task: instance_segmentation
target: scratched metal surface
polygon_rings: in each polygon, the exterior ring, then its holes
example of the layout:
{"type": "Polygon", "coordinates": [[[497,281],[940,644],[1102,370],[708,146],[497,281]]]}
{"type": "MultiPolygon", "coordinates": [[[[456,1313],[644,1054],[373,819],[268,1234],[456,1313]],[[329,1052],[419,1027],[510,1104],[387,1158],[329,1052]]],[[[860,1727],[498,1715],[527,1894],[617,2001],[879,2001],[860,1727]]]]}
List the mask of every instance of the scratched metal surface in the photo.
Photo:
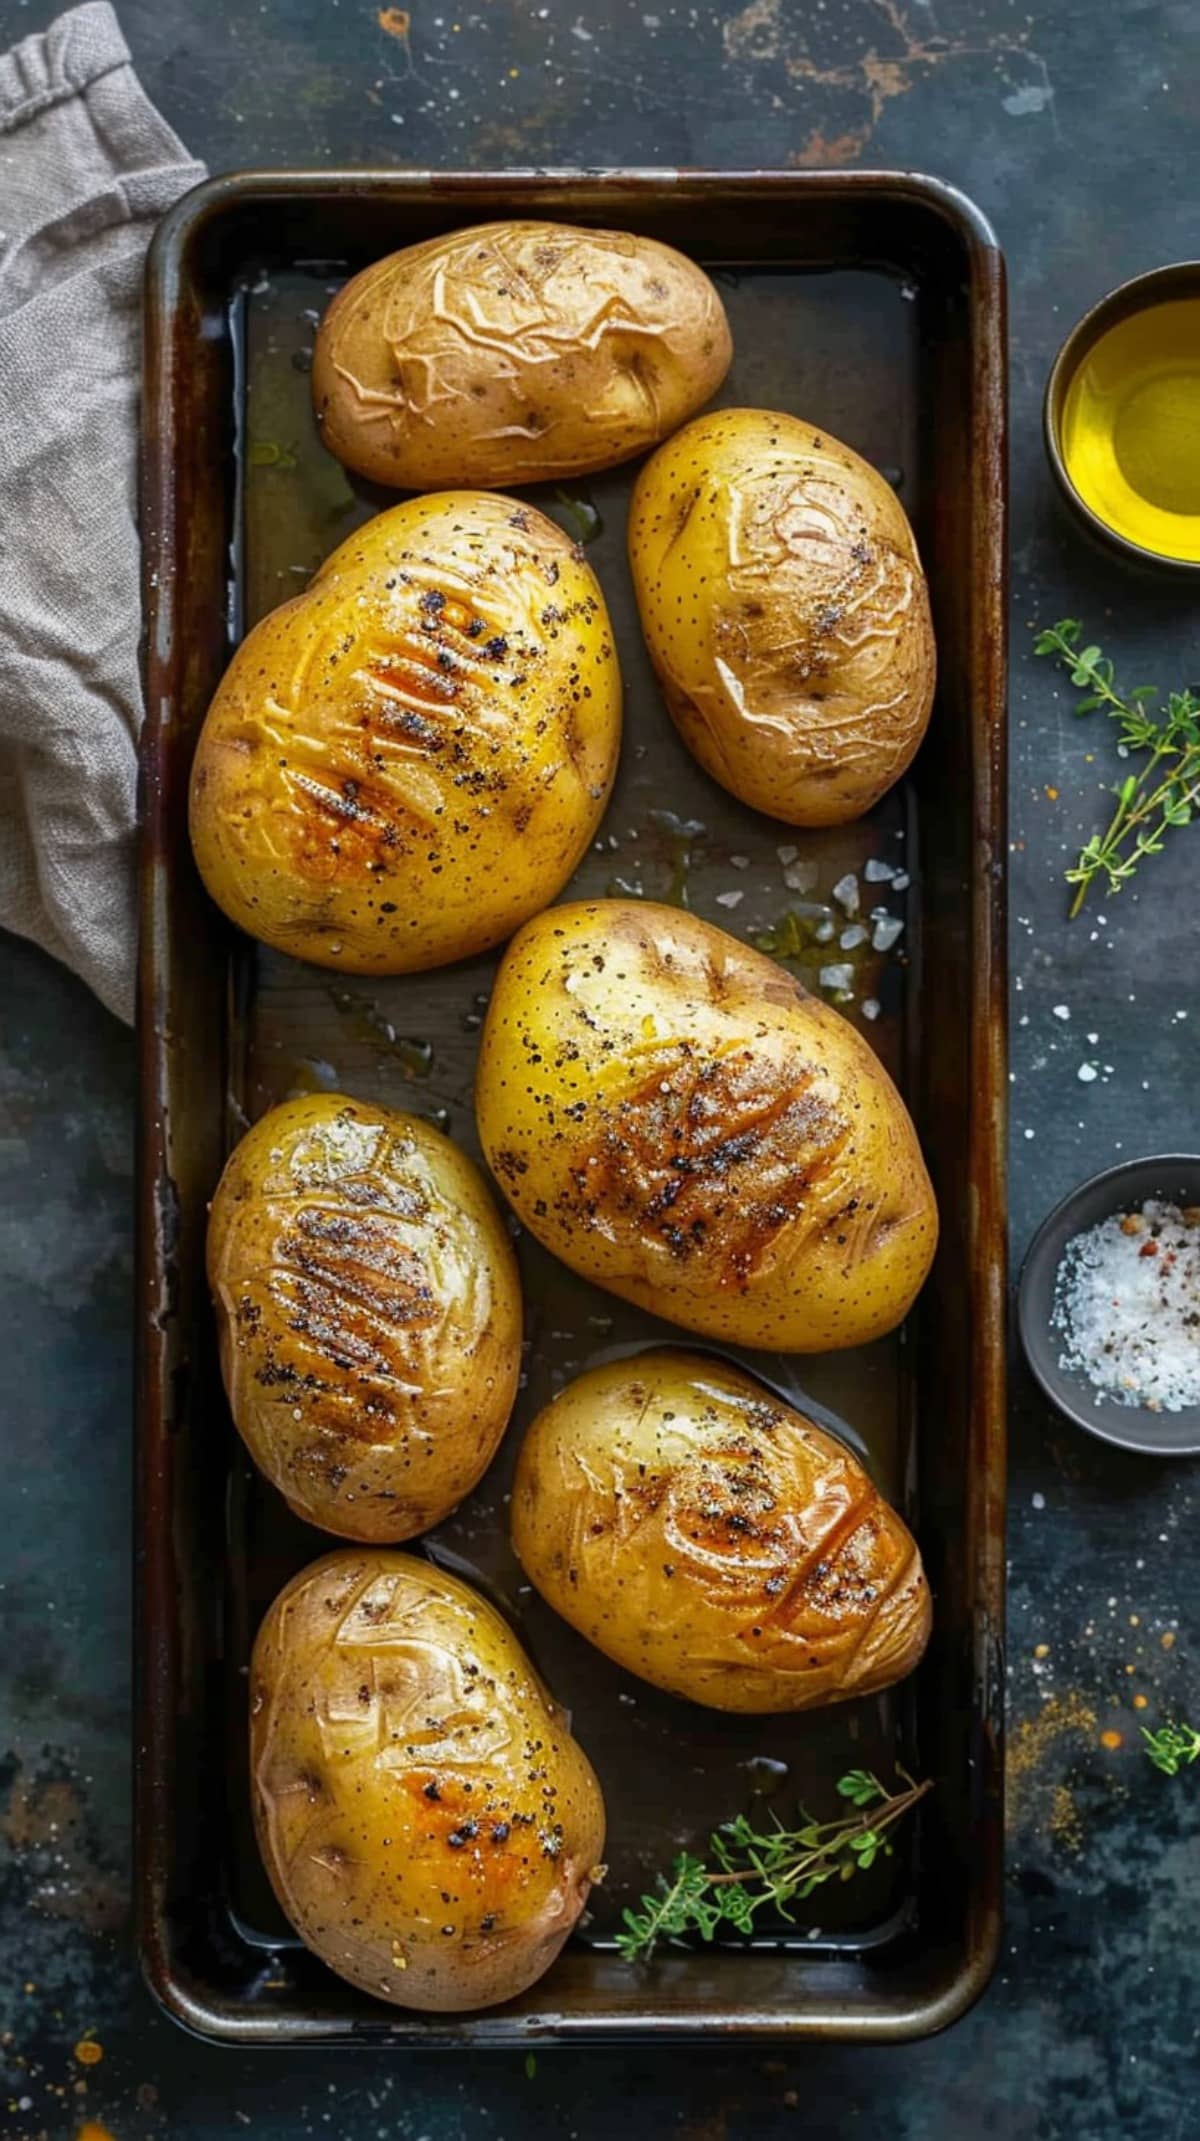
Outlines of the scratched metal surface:
{"type": "MultiPolygon", "coordinates": [[[[1004,1963],[986,2000],[945,2039],[872,2055],[829,2047],[776,2062],[756,2055],[585,2053],[543,2059],[533,2076],[509,2059],[380,2061],[215,2054],[161,2022],[133,1978],[127,1933],[131,1042],[77,985],[26,946],[4,939],[0,951],[0,1352],[8,1367],[0,1423],[5,1479],[0,1811],[0,2131],[18,2141],[44,2136],[353,2136],[454,2141],[547,2134],[726,2137],[867,2131],[885,2120],[896,2141],[930,2141],[969,2130],[1005,2141],[1181,2141],[1195,2131],[1200,1776],[1168,1783],[1136,1751],[1140,1719],[1200,1712],[1200,1575],[1191,1549],[1197,1473],[1102,1451],[1053,1418],[1021,1373],[1013,1386],[1009,1929],[1004,1963]]],[[[1028,648],[1031,621],[1082,613],[1129,671],[1167,684],[1195,669],[1189,595],[1135,579],[1088,550],[1057,516],[1036,430],[1040,383],[1068,322],[1120,275],[1196,252],[1195,216],[1178,157],[1200,93],[1200,18],[1186,0],[1035,0],[1018,11],[1003,0],[846,0],[823,11],[775,0],[698,8],[652,0],[493,0],[485,9],[383,10],[360,1],[127,0],[121,16],[147,89],[215,170],[256,161],[874,163],[926,167],[962,185],[994,220],[1009,254],[1014,326],[1013,890],[1013,1253],[1018,1256],[1043,1209],[1085,1172],[1134,1151],[1196,1146],[1199,1009],[1194,990],[1194,845],[1158,859],[1141,887],[1066,930],[1058,870],[1097,821],[1109,746],[1096,728],[1078,724],[1028,648]]],[[[53,5],[0,0],[0,46],[50,20],[53,5]]]]}

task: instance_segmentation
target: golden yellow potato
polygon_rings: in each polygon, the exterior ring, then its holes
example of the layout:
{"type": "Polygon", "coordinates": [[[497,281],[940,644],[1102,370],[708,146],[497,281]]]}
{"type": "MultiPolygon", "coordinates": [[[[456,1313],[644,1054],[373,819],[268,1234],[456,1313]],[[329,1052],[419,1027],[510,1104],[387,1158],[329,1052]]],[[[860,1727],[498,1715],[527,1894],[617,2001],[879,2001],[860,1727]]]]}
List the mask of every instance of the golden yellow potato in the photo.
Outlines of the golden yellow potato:
{"type": "Polygon", "coordinates": [[[911,1120],[873,1050],[845,1020],[768,959],[686,911],[639,901],[603,900],[554,908],[525,925],[501,964],[483,1031],[476,1083],[477,1120],[486,1161],[523,1224],[573,1271],[692,1331],[753,1346],[811,1353],[865,1343],[901,1321],[927,1274],[936,1243],[936,1208],[911,1120]]]}
{"type": "Polygon", "coordinates": [[[581,1914],[604,1849],[604,1808],[595,1774],[504,1620],[467,1586],[416,1557],[377,1549],[339,1550],[300,1573],[278,1596],[263,1620],[252,1657],[250,1748],[254,1820],[264,1864],[283,1910],[303,1941],[349,1982],[398,2006],[441,2012],[483,2007],[513,1998],[548,1970],[581,1914]]]}
{"type": "Polygon", "coordinates": [[[660,1349],[594,1369],[564,1388],[534,1421],[521,1448],[512,1497],[512,1543],[529,1578],[557,1612],[615,1662],[660,1688],[722,1711],[794,1711],[874,1692],[912,1671],[925,1649],[931,1625],[929,1593],[915,1541],[846,1446],[731,1364],[676,1349],[660,1349]]]}
{"type": "Polygon", "coordinates": [[[441,494],[404,503],[368,522],[335,551],[305,592],[262,619],[242,644],[216,694],[200,735],[190,781],[190,830],[197,864],[211,895],[236,924],[279,949],[326,966],[367,973],[408,972],[455,960],[500,942],[563,888],[599,822],[616,766],[620,727],[620,676],[603,595],[576,544],[536,510],[490,492],[441,494]]]}
{"type": "Polygon", "coordinates": [[[689,748],[712,777],[758,811],[802,827],[837,824],[860,816],[906,771],[926,730],[933,697],[936,661],[927,590],[910,524],[891,488],[867,462],[827,433],[792,416],[735,408],[701,417],[671,438],[640,471],[629,521],[629,552],[643,629],[670,713],[689,748]]]}
{"type": "Polygon", "coordinates": [[[713,285],[696,265],[671,248],[643,236],[518,220],[463,229],[392,254],[355,276],[332,302],[317,333],[312,376],[314,408],[324,442],[341,461],[376,482],[415,490],[462,484],[507,486],[575,476],[623,461],[663,439],[711,396],[728,370],[732,349],[724,311],[713,285]]]}
{"type": "Polygon", "coordinates": [[[480,1173],[449,1139],[416,1117],[324,1092],[271,1109],[241,1140],[225,1167],[211,1209],[207,1243],[208,1276],[215,1306],[223,1377],[234,1421],[254,1461],[302,1519],[342,1536],[367,1541],[403,1541],[437,1523],[474,1487],[495,1454],[511,1412],[518,1381],[522,1333],[521,1295],[513,1248],[480,1173]]]}

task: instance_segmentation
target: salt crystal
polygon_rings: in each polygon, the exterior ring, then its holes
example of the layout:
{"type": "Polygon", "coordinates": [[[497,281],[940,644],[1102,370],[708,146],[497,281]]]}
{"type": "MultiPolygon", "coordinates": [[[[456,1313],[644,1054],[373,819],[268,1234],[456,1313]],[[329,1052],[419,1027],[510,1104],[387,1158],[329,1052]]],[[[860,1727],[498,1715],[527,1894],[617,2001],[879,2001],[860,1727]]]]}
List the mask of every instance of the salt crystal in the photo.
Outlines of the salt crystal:
{"type": "Polygon", "coordinates": [[[848,916],[854,916],[859,912],[860,904],[859,887],[857,877],[852,873],[846,873],[832,888],[832,897],[841,905],[848,916]]]}
{"type": "Polygon", "coordinates": [[[740,904],[744,896],[742,890],[731,890],[716,895],[716,903],[724,908],[732,909],[740,904]]]}
{"type": "Polygon", "coordinates": [[[835,991],[851,991],[853,982],[854,970],[850,963],[828,965],[820,969],[818,978],[820,987],[835,991]]]}
{"type": "Polygon", "coordinates": [[[865,943],[868,937],[868,933],[865,927],[857,922],[848,926],[841,932],[838,940],[840,947],[844,950],[852,950],[865,943]]]}
{"type": "Polygon", "coordinates": [[[900,893],[908,888],[911,882],[908,872],[898,870],[893,881],[893,890],[900,893]]]}
{"type": "Polygon", "coordinates": [[[1059,1364],[1066,1371],[1081,1371],[1096,1388],[1098,1399],[1174,1413],[1200,1403],[1200,1227],[1188,1226],[1178,1206],[1151,1200],[1140,1207],[1145,1226],[1127,1232],[1128,1213],[1119,1212],[1067,1242],[1056,1279],[1051,1325],[1063,1335],[1065,1349],[1059,1364]]]}
{"type": "Polygon", "coordinates": [[[823,944],[831,942],[835,933],[835,924],[831,918],[823,918],[814,931],[815,942],[823,944]]]}
{"type": "Polygon", "coordinates": [[[879,1017],[881,1009],[880,1001],[871,997],[862,1002],[861,1009],[863,1016],[869,1020],[874,1021],[879,1017]]]}
{"type": "Polygon", "coordinates": [[[875,921],[871,940],[874,949],[881,952],[889,950],[898,940],[904,929],[904,922],[900,917],[884,916],[875,921]]]}
{"type": "Polygon", "coordinates": [[[890,882],[898,875],[895,867],[876,858],[869,858],[865,864],[863,874],[866,881],[870,883],[883,882],[890,882]]]}
{"type": "Polygon", "coordinates": [[[750,864],[750,858],[743,854],[732,854],[729,859],[731,867],[741,871],[747,869],[750,864]]]}
{"type": "Polygon", "coordinates": [[[786,867],[795,861],[799,853],[799,849],[794,845],[778,846],[776,851],[780,863],[786,867]]]}
{"type": "Polygon", "coordinates": [[[798,863],[784,871],[784,883],[788,889],[801,893],[808,893],[816,884],[818,873],[816,865],[812,863],[798,863]]]}
{"type": "Polygon", "coordinates": [[[1096,1080],[1098,1073],[1096,1067],[1087,1061],[1079,1065],[1077,1073],[1078,1080],[1083,1083],[1090,1083],[1096,1080]]]}
{"type": "Polygon", "coordinates": [[[1069,1021],[1071,1014],[1069,1007],[1063,1003],[1052,1007],[1052,1016],[1063,1021],[1069,1021]]]}

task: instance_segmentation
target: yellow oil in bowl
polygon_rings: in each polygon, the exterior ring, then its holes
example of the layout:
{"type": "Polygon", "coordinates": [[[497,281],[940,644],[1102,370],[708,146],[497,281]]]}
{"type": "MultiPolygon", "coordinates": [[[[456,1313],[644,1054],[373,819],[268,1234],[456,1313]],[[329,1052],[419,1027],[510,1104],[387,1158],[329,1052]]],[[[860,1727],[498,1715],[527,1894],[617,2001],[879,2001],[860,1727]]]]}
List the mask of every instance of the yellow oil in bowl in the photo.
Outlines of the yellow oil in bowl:
{"type": "Polygon", "coordinates": [[[1175,560],[1200,562],[1200,299],[1196,297],[1150,305],[1113,325],[1092,344],[1069,383],[1062,410],[1060,437],[1062,459],[1071,482],[1083,502],[1114,532],[1144,549],[1175,560]]]}

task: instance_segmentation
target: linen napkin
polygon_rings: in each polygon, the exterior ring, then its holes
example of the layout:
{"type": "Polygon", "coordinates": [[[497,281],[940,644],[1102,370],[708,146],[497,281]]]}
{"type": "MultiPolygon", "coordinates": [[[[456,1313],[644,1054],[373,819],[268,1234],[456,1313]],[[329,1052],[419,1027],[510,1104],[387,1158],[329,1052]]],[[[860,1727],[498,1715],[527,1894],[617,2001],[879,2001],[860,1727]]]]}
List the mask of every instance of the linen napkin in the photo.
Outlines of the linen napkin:
{"type": "Polygon", "coordinates": [[[118,1017],[133,1016],[135,951],[134,856],[136,741],[141,722],[139,552],[136,503],[142,268],[155,221],[205,175],[142,92],[112,8],[90,0],[0,57],[0,925],[36,941],[79,973],[118,1017]]]}

